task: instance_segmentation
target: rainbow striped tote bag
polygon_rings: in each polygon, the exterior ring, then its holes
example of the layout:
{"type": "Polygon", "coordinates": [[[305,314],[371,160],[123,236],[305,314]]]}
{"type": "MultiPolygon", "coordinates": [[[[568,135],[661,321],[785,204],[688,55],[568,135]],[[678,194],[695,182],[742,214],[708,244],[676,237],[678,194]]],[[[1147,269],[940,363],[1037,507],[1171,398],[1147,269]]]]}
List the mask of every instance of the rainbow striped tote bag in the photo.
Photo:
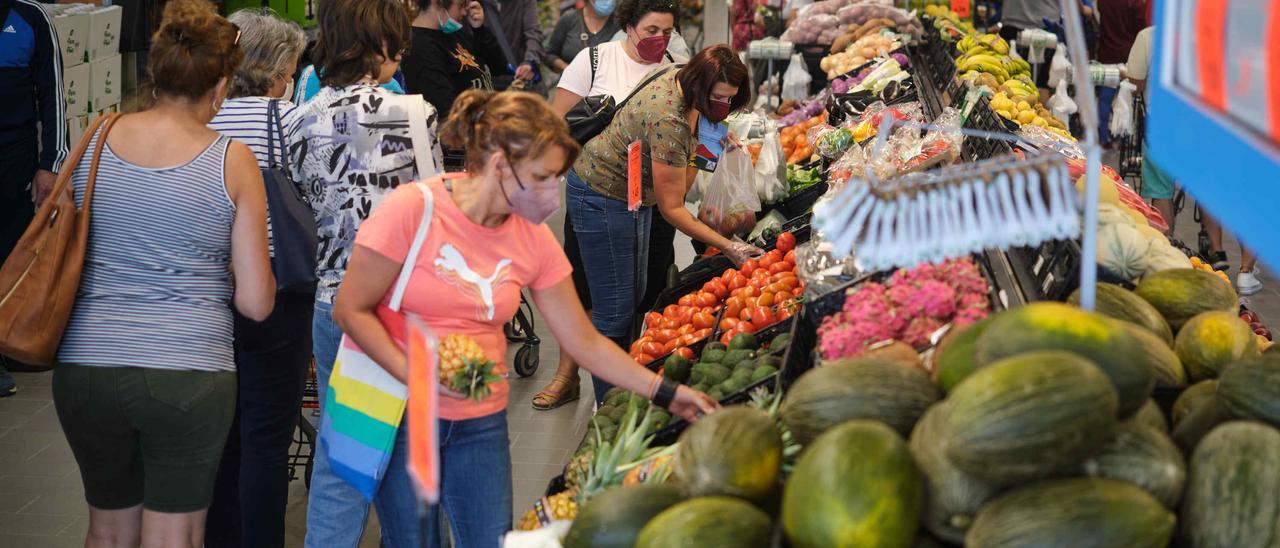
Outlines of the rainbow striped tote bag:
{"type": "MultiPolygon", "coordinates": [[[[354,343],[348,336],[344,335],[337,354],[324,405],[319,441],[323,450],[327,452],[334,473],[356,488],[368,501],[372,500],[383,477],[393,450],[397,432],[406,408],[407,386],[388,373],[354,343]]],[[[392,311],[398,312],[414,266],[428,231],[433,210],[433,199],[429,185],[417,183],[424,196],[424,213],[393,290],[389,306],[392,311]]]]}

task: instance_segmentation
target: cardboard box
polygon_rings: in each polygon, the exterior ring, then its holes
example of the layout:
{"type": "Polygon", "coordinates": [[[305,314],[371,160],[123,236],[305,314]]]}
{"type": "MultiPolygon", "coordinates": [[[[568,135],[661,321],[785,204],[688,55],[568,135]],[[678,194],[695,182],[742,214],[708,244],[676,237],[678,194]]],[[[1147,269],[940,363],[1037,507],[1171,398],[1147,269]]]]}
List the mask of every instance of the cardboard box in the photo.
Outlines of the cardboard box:
{"type": "Polygon", "coordinates": [[[89,118],[87,115],[72,116],[67,119],[68,131],[68,146],[73,149],[79,142],[88,128],[89,118]]]}
{"type": "Polygon", "coordinates": [[[119,104],[121,97],[121,56],[117,55],[90,63],[91,89],[90,109],[95,110],[101,110],[103,106],[119,104]]]}
{"type": "Polygon", "coordinates": [[[70,67],[84,63],[90,34],[91,17],[88,13],[68,9],[58,10],[53,19],[62,54],[64,68],[70,67]]]}
{"type": "Polygon", "coordinates": [[[63,72],[64,90],[64,95],[66,106],[66,116],[73,116],[86,114],[89,110],[89,103],[92,97],[91,80],[91,65],[83,63],[72,67],[64,68],[63,72]]]}
{"type": "Polygon", "coordinates": [[[88,42],[88,60],[93,61],[110,57],[119,53],[121,21],[123,12],[120,6],[95,7],[87,10],[90,16],[90,28],[88,42]]]}

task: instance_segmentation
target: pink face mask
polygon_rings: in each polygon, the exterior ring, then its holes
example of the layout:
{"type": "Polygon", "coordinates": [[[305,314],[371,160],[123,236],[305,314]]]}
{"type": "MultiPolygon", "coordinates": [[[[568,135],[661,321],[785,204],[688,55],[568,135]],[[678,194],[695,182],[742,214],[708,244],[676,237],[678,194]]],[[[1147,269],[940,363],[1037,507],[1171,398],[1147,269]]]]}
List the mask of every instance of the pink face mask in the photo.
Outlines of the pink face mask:
{"type": "Polygon", "coordinates": [[[652,64],[661,62],[668,47],[670,37],[661,34],[644,38],[639,40],[636,45],[637,53],[640,58],[647,63],[652,64]]]}
{"type": "Polygon", "coordinates": [[[558,188],[550,187],[541,192],[534,188],[524,185],[516,171],[512,163],[510,168],[519,189],[508,194],[503,183],[499,180],[499,186],[507,203],[515,214],[535,224],[543,224],[560,206],[560,193],[558,188]]]}

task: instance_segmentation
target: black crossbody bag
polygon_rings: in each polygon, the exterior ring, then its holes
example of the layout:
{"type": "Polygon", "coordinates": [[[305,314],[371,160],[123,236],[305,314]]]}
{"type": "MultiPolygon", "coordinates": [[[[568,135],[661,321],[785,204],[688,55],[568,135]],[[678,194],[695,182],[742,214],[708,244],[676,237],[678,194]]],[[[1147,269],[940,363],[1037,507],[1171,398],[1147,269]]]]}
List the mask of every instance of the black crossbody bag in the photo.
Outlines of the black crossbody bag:
{"type": "MultiPolygon", "coordinates": [[[[584,97],[567,112],[565,116],[571,135],[579,144],[583,145],[602,132],[611,122],[615,115],[630,99],[638,91],[667,71],[662,70],[652,75],[635,88],[622,102],[616,104],[612,96],[608,94],[584,97]]],[[[591,64],[592,84],[595,80],[599,59],[597,46],[592,46],[589,51],[591,64]]]]}

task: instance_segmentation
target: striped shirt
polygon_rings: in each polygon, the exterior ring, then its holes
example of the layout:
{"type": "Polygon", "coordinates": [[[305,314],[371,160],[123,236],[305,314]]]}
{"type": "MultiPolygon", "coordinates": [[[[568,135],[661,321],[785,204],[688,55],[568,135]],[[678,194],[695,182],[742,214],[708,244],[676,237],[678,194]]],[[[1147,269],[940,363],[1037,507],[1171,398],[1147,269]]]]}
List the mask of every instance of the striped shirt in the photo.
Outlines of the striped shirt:
{"type": "MultiPolygon", "coordinates": [[[[225,186],[224,160],[230,140],[220,136],[194,159],[169,168],[145,168],[123,161],[107,147],[102,152],[91,207],[90,237],[76,301],[59,349],[58,361],[90,366],[135,367],[178,370],[235,371],[231,300],[233,292],[230,264],[232,226],[236,212],[225,186]]],[[[88,171],[98,138],[94,136],[84,157],[74,169],[72,180],[77,202],[82,204],[88,171]]]]}
{"type": "MultiPolygon", "coordinates": [[[[243,97],[224,100],[220,110],[207,126],[223,135],[247,145],[254,154],[261,170],[270,167],[270,149],[272,125],[269,105],[272,98],[266,97],[243,97]]],[[[278,134],[275,139],[275,155],[277,164],[284,168],[289,162],[286,148],[289,137],[296,128],[298,108],[288,100],[280,100],[277,107],[282,126],[283,141],[278,134]]],[[[274,242],[270,220],[270,212],[268,211],[267,225],[268,229],[268,248],[270,256],[274,257],[274,242]]]]}

